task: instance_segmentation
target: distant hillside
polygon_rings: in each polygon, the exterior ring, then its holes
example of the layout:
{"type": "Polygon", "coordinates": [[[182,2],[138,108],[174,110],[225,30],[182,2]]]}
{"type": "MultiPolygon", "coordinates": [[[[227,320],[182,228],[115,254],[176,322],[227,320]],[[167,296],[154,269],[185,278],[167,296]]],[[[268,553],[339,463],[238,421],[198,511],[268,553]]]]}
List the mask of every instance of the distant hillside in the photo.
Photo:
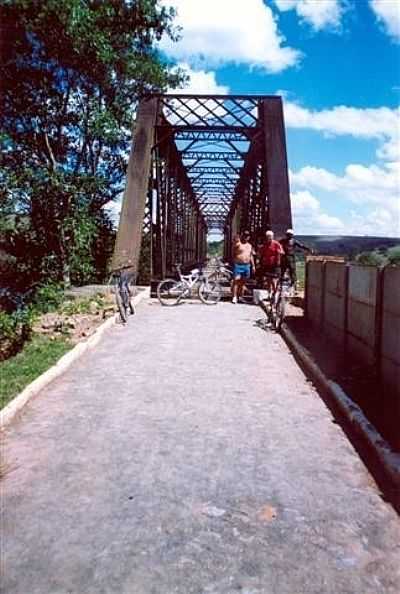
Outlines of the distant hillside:
{"type": "MultiPolygon", "coordinates": [[[[385,253],[390,248],[396,246],[400,246],[400,238],[390,238],[359,236],[341,236],[307,235],[297,235],[298,240],[307,245],[321,255],[338,256],[344,256],[348,259],[352,259],[357,255],[363,252],[369,252],[375,250],[385,253]]],[[[215,241],[209,243],[209,255],[215,255],[222,254],[223,246],[223,241],[219,242],[215,241]]]]}
{"type": "Polygon", "coordinates": [[[392,247],[400,245],[400,238],[365,237],[355,236],[332,236],[300,235],[296,237],[303,243],[314,249],[318,254],[327,255],[337,255],[344,256],[351,259],[362,252],[369,252],[375,250],[385,252],[392,247]]]}

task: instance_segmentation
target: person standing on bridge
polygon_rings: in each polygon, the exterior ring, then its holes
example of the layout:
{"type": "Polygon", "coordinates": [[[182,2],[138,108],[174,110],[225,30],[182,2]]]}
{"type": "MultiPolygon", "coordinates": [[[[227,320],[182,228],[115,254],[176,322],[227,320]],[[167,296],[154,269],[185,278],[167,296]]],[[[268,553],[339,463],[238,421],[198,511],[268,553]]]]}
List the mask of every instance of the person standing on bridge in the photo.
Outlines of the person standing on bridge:
{"type": "Polygon", "coordinates": [[[282,258],[284,252],[280,243],[274,239],[274,234],[272,230],[267,230],[265,234],[265,242],[260,251],[261,272],[260,277],[265,280],[265,288],[269,291],[276,290],[277,280],[280,275],[281,258],[282,258]]]}
{"type": "Polygon", "coordinates": [[[236,236],[234,240],[233,249],[233,259],[234,263],[233,270],[232,293],[232,303],[236,304],[242,295],[245,285],[246,280],[250,278],[251,272],[255,270],[253,247],[250,241],[250,231],[244,231],[241,236],[236,236]]]}
{"type": "Polygon", "coordinates": [[[294,238],[294,233],[293,229],[288,229],[286,232],[286,237],[281,240],[279,240],[284,252],[282,259],[281,272],[281,279],[283,279],[287,269],[288,271],[293,289],[296,290],[297,275],[296,274],[296,267],[295,250],[298,248],[304,251],[312,254],[314,251],[294,238]]]}

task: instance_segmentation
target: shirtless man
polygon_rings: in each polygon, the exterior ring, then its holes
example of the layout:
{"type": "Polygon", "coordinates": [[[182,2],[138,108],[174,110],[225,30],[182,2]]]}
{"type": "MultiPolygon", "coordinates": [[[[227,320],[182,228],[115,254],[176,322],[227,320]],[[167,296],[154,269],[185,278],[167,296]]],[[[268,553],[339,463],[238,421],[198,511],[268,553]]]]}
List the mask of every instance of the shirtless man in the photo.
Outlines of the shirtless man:
{"type": "Polygon", "coordinates": [[[250,278],[251,270],[254,272],[255,267],[253,253],[253,248],[250,242],[250,235],[249,231],[244,231],[241,236],[237,236],[234,241],[233,252],[234,267],[233,274],[234,279],[232,283],[232,303],[236,304],[243,293],[244,287],[246,280],[250,278]]]}

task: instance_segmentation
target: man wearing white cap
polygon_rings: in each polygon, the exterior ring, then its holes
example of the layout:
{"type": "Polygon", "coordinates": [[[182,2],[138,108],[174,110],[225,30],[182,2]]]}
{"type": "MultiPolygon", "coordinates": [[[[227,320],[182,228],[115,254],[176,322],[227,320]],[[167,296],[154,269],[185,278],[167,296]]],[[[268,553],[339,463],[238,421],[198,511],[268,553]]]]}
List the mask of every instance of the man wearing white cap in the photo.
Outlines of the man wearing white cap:
{"type": "Polygon", "coordinates": [[[281,259],[283,254],[283,249],[280,243],[274,239],[274,234],[272,230],[268,230],[265,234],[266,240],[260,251],[261,267],[261,277],[265,279],[265,287],[267,290],[276,289],[277,279],[279,278],[280,274],[281,259]]]}
{"type": "Polygon", "coordinates": [[[297,279],[296,270],[295,252],[296,248],[298,248],[309,253],[314,252],[309,247],[303,244],[294,238],[294,233],[293,229],[287,229],[286,233],[286,237],[281,240],[280,243],[283,249],[284,253],[282,258],[281,267],[281,278],[283,278],[287,269],[290,276],[292,286],[296,289],[296,283],[297,279]]]}

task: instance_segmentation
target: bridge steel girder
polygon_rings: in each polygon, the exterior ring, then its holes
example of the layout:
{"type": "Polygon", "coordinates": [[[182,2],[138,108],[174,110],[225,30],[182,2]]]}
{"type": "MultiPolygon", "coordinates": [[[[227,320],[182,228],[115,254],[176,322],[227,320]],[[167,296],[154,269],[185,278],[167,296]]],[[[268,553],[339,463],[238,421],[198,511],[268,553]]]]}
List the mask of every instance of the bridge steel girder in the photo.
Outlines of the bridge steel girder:
{"type": "Polygon", "coordinates": [[[151,152],[154,141],[155,126],[158,112],[158,99],[153,97],[141,102],[138,107],[130,154],[128,163],[126,185],[123,197],[119,224],[113,256],[112,269],[116,270],[122,267],[128,267],[137,274],[138,270],[143,228],[148,190],[148,182],[151,164],[151,152]]]}
{"type": "Polygon", "coordinates": [[[279,96],[241,96],[151,95],[139,103],[127,173],[127,179],[113,260],[113,270],[128,265],[134,272],[139,270],[142,282],[151,278],[162,278],[173,273],[173,266],[178,261],[188,267],[206,259],[208,230],[223,232],[225,258],[230,259],[234,235],[249,228],[254,245],[261,241],[267,229],[273,229],[278,237],[292,225],[282,102],[279,96]],[[140,247],[143,247],[139,266],[140,247]]]}
{"type": "Polygon", "coordinates": [[[283,236],[287,228],[292,227],[292,220],[290,198],[283,110],[281,97],[269,97],[261,100],[258,105],[259,124],[261,135],[255,136],[248,151],[242,173],[237,183],[229,214],[225,223],[224,232],[224,255],[226,259],[230,259],[232,255],[232,245],[234,236],[245,229],[250,231],[253,244],[258,247],[264,240],[265,230],[272,229],[278,239],[283,236]]]}

